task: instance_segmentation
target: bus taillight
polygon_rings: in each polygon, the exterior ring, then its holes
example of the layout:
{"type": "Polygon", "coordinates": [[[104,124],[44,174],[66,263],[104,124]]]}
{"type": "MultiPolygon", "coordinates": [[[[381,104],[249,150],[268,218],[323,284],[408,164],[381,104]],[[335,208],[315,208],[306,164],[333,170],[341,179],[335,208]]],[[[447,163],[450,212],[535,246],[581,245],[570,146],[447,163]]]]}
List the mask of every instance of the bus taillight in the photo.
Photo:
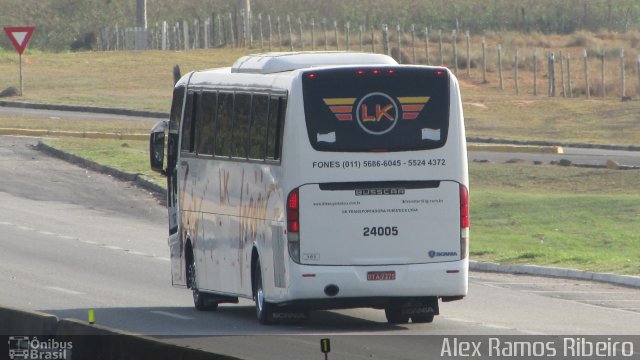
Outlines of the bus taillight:
{"type": "Polygon", "coordinates": [[[287,228],[288,232],[298,233],[300,224],[299,223],[299,189],[295,189],[288,194],[287,207],[287,228]]]}
{"type": "Polygon", "coordinates": [[[290,256],[295,262],[300,262],[300,240],[299,233],[300,229],[299,206],[299,189],[296,188],[290,192],[287,198],[287,236],[288,248],[290,256]]]}
{"type": "Polygon", "coordinates": [[[460,245],[461,259],[464,259],[468,257],[469,231],[470,224],[469,211],[469,196],[468,189],[464,185],[460,185],[460,245]]]}
{"type": "Polygon", "coordinates": [[[470,228],[469,210],[469,198],[468,189],[464,185],[460,185],[460,228],[470,228]]]}

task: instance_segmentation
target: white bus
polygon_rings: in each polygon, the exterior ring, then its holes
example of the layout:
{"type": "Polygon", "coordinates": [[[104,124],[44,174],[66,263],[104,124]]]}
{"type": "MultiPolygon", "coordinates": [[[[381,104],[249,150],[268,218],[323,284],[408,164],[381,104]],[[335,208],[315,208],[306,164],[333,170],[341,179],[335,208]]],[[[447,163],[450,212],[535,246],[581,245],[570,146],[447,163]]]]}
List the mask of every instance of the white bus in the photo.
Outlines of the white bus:
{"type": "Polygon", "coordinates": [[[465,133],[459,85],[454,75],[447,68],[400,65],[386,55],[348,52],[297,52],[244,56],[231,67],[192,72],[182,77],[175,85],[170,120],[158,123],[150,134],[151,167],[166,174],[168,182],[169,242],[173,286],[191,288],[197,310],[217,310],[218,304],[246,298],[255,300],[257,319],[263,324],[291,320],[304,320],[310,310],[366,307],[384,309],[389,323],[430,322],[439,311],[439,299],[444,302],[462,299],[468,290],[469,188],[465,133]]]}

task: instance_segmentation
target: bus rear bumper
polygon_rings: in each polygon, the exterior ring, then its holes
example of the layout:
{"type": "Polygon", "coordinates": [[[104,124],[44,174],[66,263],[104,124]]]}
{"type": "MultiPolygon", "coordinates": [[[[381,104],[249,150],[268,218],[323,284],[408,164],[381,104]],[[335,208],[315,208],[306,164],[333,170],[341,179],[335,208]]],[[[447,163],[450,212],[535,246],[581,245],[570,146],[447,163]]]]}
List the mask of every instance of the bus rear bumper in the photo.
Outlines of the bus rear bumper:
{"type": "Polygon", "coordinates": [[[300,300],[311,300],[329,303],[349,303],[351,299],[361,305],[352,307],[366,306],[369,298],[372,307],[391,299],[408,298],[424,298],[439,297],[449,300],[460,298],[466,296],[468,288],[468,260],[448,262],[423,264],[376,266],[314,266],[294,264],[290,267],[290,284],[287,298],[274,301],[276,303],[296,303],[300,300]]]}

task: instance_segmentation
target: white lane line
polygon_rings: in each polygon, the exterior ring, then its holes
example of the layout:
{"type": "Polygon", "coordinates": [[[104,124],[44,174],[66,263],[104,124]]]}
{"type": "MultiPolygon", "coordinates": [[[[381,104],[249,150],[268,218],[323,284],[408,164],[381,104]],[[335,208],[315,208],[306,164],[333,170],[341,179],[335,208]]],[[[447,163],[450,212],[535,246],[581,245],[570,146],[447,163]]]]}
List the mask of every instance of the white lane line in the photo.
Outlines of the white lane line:
{"type": "Polygon", "coordinates": [[[36,232],[42,235],[51,236],[55,236],[56,234],[51,232],[45,231],[38,231],[36,232]]]}
{"type": "Polygon", "coordinates": [[[57,235],[58,238],[68,240],[77,240],[77,238],[72,236],[61,235],[57,235]]]}
{"type": "Polygon", "coordinates": [[[86,244],[95,245],[99,245],[99,243],[89,240],[81,240],[79,241],[86,244]]]}
{"type": "Polygon", "coordinates": [[[149,311],[152,313],[169,317],[182,320],[193,320],[194,318],[177,314],[172,313],[163,311],[149,311]]]}
{"type": "Polygon", "coordinates": [[[170,258],[162,257],[154,257],[154,258],[159,260],[166,261],[170,262],[171,261],[170,258]]]}
{"type": "Polygon", "coordinates": [[[17,226],[18,229],[26,231],[33,231],[36,229],[32,228],[25,226],[17,226]]]}
{"type": "Polygon", "coordinates": [[[5,221],[1,222],[0,221],[0,225],[13,226],[14,226],[14,224],[9,222],[3,222],[5,221]]]}
{"type": "Polygon", "coordinates": [[[640,302],[640,299],[577,299],[574,301],[594,302],[640,302]]]}
{"type": "Polygon", "coordinates": [[[128,250],[125,251],[130,254],[139,256],[152,257],[152,255],[143,252],[128,250]]]}
{"type": "Polygon", "coordinates": [[[579,294],[583,293],[596,294],[631,294],[634,292],[632,291],[596,291],[574,290],[522,290],[523,292],[534,293],[556,293],[579,294]]]}
{"type": "Polygon", "coordinates": [[[82,295],[85,293],[64,288],[52,286],[46,286],[45,289],[47,289],[51,290],[68,294],[73,295],[82,295]]]}
{"type": "Polygon", "coordinates": [[[108,245],[106,245],[102,247],[113,250],[124,250],[124,248],[116,246],[108,245]]]}

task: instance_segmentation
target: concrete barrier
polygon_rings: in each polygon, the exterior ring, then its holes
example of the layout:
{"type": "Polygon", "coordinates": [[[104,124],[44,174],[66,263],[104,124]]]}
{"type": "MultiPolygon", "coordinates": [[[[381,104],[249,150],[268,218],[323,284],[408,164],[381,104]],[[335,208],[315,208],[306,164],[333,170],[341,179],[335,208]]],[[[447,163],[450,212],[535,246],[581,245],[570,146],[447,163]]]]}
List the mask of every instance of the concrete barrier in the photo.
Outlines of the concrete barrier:
{"type": "Polygon", "coordinates": [[[214,360],[239,360],[238,358],[212,353],[197,349],[188,348],[169,343],[163,340],[146,336],[128,333],[98,325],[93,325],[74,319],[63,319],[58,322],[56,337],[59,341],[70,342],[73,346],[73,359],[162,359],[171,360],[175,359],[214,360]]]}
{"type": "MultiPolygon", "coordinates": [[[[65,319],[59,320],[55,315],[6,307],[0,307],[0,335],[10,336],[28,336],[30,340],[36,338],[40,341],[50,343],[63,344],[52,349],[66,349],[64,355],[75,360],[86,359],[147,359],[172,360],[176,359],[211,360],[241,360],[234,357],[207,352],[202,350],[189,348],[170,343],[164,340],[125,332],[98,325],[93,325],[74,319],[65,319]]],[[[8,354],[2,346],[0,350],[4,350],[2,354],[8,354]]],[[[48,351],[46,355],[53,355],[48,351]]]]}
{"type": "Polygon", "coordinates": [[[0,307],[0,334],[9,336],[22,335],[48,335],[55,334],[57,326],[58,320],[56,316],[40,312],[23,310],[7,307],[0,307]]]}

